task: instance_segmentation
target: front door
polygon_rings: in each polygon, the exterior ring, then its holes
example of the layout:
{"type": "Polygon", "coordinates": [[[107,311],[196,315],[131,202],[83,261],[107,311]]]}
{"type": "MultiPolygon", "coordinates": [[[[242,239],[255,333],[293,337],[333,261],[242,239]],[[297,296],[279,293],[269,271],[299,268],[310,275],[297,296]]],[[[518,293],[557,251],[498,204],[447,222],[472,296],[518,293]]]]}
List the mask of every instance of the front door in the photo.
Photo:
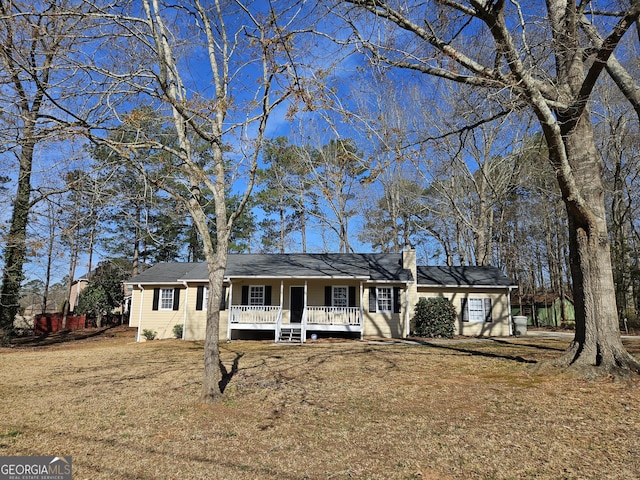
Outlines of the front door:
{"type": "Polygon", "coordinates": [[[290,292],[290,323],[300,323],[302,320],[303,311],[304,307],[304,287],[296,286],[292,286],[290,292]]]}

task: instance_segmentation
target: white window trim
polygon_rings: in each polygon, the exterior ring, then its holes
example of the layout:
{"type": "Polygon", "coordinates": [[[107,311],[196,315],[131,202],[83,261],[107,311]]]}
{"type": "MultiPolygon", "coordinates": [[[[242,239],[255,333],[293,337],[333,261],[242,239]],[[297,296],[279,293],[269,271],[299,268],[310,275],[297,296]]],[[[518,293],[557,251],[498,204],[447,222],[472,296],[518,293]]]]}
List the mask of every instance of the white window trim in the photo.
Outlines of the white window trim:
{"type": "Polygon", "coordinates": [[[394,307],[394,287],[376,287],[376,313],[393,313],[394,307]],[[381,300],[389,300],[389,309],[381,309],[380,304],[381,300]],[[388,298],[382,298],[381,293],[384,290],[386,293],[388,290],[388,298]]]}
{"type": "Polygon", "coordinates": [[[484,299],[480,298],[473,297],[467,299],[467,306],[469,323],[485,323],[484,299]]]}
{"type": "Polygon", "coordinates": [[[265,304],[265,294],[266,294],[265,290],[265,285],[251,285],[249,286],[248,297],[248,304],[251,306],[264,306],[265,304]],[[253,303],[253,298],[252,293],[255,289],[260,289],[262,293],[261,294],[261,303],[253,303]]]}
{"type": "Polygon", "coordinates": [[[209,288],[208,286],[204,286],[203,290],[202,301],[202,310],[206,311],[208,307],[208,300],[209,292],[209,288]]]}
{"type": "Polygon", "coordinates": [[[158,309],[161,310],[173,310],[174,298],[174,288],[161,288],[160,291],[158,309]],[[170,292],[170,296],[165,298],[165,292],[170,292]],[[165,302],[169,302],[169,306],[165,306],[165,302]]]}
{"type": "Polygon", "coordinates": [[[344,285],[339,285],[335,286],[332,286],[332,292],[331,301],[332,307],[345,308],[349,306],[349,290],[348,286],[344,285]],[[344,289],[345,294],[344,296],[345,304],[343,305],[336,305],[336,291],[339,289],[344,289]]]}
{"type": "Polygon", "coordinates": [[[468,320],[467,323],[487,323],[487,316],[493,314],[485,309],[486,305],[485,299],[489,297],[467,297],[466,305],[467,315],[468,320]],[[472,301],[480,304],[480,308],[476,308],[472,311],[476,312],[474,316],[472,316],[472,312],[471,305],[472,301]],[[477,317],[481,315],[481,317],[478,321],[477,317]]]}

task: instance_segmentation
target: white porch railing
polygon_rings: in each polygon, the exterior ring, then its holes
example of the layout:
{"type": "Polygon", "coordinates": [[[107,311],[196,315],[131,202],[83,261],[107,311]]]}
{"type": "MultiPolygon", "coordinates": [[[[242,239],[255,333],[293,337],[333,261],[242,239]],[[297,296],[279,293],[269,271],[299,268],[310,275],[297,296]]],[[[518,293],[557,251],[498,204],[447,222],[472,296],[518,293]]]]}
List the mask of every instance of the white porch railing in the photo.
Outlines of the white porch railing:
{"type": "Polygon", "coordinates": [[[309,325],[348,325],[357,326],[361,325],[360,311],[359,307],[341,307],[319,306],[306,306],[306,323],[309,325]]]}
{"type": "Polygon", "coordinates": [[[230,324],[277,324],[281,319],[281,313],[282,311],[280,306],[259,306],[238,305],[230,307],[230,324]]]}

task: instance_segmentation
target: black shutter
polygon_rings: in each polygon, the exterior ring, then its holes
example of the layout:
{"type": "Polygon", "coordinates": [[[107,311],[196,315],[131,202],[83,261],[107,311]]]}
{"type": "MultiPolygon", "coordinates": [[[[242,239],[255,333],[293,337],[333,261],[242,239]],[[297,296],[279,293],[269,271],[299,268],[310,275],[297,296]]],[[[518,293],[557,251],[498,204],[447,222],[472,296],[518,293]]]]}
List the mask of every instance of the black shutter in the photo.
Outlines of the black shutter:
{"type": "Polygon", "coordinates": [[[462,322],[469,322],[469,314],[467,306],[468,303],[466,298],[461,298],[461,302],[462,322]]]}
{"type": "Polygon", "coordinates": [[[152,310],[158,310],[159,303],[160,289],[158,288],[154,288],[152,310]]]}
{"type": "Polygon", "coordinates": [[[351,307],[355,307],[356,305],[356,287],[351,285],[348,289],[348,306],[351,307]]]}
{"type": "Polygon", "coordinates": [[[271,306],[272,304],[272,285],[268,285],[264,287],[265,291],[264,292],[264,305],[267,306],[271,306]]]}
{"type": "Polygon", "coordinates": [[[325,296],[324,305],[327,306],[332,306],[332,287],[330,286],[325,286],[325,296]]]}
{"type": "Polygon", "coordinates": [[[243,287],[242,285],[241,305],[248,305],[249,303],[249,286],[245,285],[243,287]]]}
{"type": "Polygon", "coordinates": [[[369,312],[376,312],[377,310],[376,288],[377,287],[370,287],[369,290],[369,312]]]}
{"type": "Polygon", "coordinates": [[[180,294],[180,289],[178,288],[174,288],[173,305],[173,310],[175,311],[179,310],[180,294]]]}
{"type": "Polygon", "coordinates": [[[492,322],[492,302],[491,298],[485,298],[484,301],[484,308],[485,322],[492,322]]]}
{"type": "Polygon", "coordinates": [[[197,311],[202,310],[203,310],[203,308],[204,286],[199,286],[197,287],[196,300],[196,309],[197,311]]]}
{"type": "Polygon", "coordinates": [[[396,313],[400,313],[401,309],[400,298],[400,287],[394,287],[393,292],[393,312],[396,313]]]}
{"type": "Polygon", "coordinates": [[[221,299],[220,304],[220,310],[225,310],[226,308],[226,300],[227,290],[227,286],[223,286],[222,291],[221,299]]]}

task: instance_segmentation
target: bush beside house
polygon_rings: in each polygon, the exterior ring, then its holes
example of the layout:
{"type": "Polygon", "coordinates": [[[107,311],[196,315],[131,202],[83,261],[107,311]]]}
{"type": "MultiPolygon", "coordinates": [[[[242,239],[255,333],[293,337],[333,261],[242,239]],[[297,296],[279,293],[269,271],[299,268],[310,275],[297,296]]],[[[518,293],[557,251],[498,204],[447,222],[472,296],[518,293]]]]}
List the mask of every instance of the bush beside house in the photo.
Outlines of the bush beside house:
{"type": "Polygon", "coordinates": [[[415,307],[414,324],[414,335],[419,337],[440,338],[453,338],[456,315],[456,309],[451,301],[443,297],[436,297],[432,298],[421,298],[415,307]]]}

